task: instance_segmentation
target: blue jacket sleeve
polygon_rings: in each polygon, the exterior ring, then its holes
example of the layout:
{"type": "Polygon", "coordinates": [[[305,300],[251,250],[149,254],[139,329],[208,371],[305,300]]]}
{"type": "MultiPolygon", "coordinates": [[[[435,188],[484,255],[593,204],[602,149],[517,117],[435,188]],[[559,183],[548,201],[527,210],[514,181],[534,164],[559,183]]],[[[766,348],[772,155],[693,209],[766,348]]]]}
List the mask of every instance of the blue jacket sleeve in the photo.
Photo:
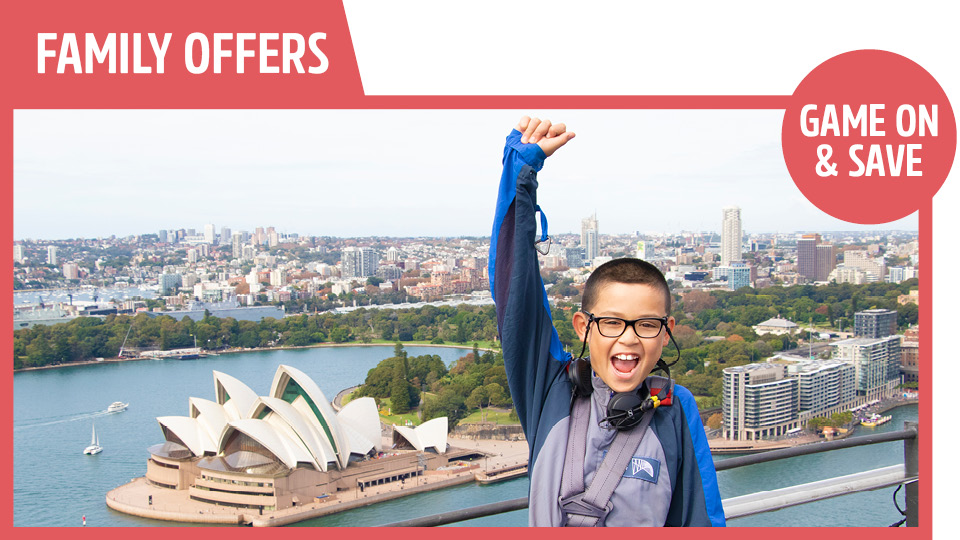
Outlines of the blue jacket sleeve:
{"type": "Polygon", "coordinates": [[[521,144],[519,131],[514,130],[507,138],[503,156],[503,170],[500,183],[489,256],[489,282],[496,305],[498,330],[500,336],[510,391],[530,447],[534,449],[546,395],[570,354],[564,351],[552,321],[535,248],[537,172],[542,168],[545,156],[537,144],[521,144]]]}
{"type": "Polygon", "coordinates": [[[702,526],[725,527],[725,517],[719,492],[716,473],[704,430],[693,395],[684,387],[677,385],[674,394],[679,403],[673,404],[682,408],[682,420],[680,430],[681,461],[678,468],[678,476],[666,522],[666,526],[702,526]]]}

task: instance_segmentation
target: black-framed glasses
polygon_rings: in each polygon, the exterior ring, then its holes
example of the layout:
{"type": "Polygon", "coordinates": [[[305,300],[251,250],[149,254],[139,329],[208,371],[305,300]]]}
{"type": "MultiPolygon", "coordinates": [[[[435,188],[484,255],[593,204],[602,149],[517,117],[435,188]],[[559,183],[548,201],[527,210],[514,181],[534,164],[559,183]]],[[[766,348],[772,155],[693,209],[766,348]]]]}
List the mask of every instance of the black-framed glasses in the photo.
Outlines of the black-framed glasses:
{"type": "Polygon", "coordinates": [[[632,326],[636,334],[640,338],[654,338],[659,336],[668,321],[667,317],[655,318],[657,317],[648,317],[631,320],[627,320],[616,317],[598,317],[589,312],[583,311],[589,318],[588,325],[595,321],[599,332],[602,336],[610,338],[618,338],[622,336],[628,326],[632,326]]]}

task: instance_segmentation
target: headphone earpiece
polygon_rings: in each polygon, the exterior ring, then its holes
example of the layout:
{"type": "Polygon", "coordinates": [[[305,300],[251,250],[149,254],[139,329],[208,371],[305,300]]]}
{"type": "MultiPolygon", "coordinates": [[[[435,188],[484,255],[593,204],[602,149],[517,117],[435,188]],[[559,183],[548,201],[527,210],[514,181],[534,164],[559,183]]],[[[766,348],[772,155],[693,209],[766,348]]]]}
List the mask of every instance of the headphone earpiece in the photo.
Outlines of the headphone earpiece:
{"type": "Polygon", "coordinates": [[[567,373],[573,387],[574,396],[581,397],[589,396],[593,393],[592,376],[592,368],[589,360],[582,358],[576,358],[569,361],[566,367],[567,373]]]}

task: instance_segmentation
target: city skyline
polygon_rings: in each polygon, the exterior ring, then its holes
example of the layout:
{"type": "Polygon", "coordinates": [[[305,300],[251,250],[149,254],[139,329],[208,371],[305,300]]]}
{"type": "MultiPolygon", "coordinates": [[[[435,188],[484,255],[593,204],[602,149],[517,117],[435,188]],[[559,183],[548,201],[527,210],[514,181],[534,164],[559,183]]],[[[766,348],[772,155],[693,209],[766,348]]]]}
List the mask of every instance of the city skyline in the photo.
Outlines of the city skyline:
{"type": "MultiPolygon", "coordinates": [[[[457,111],[464,133],[437,137],[448,129],[450,111],[20,111],[15,111],[14,150],[14,238],[58,239],[138,234],[183,227],[202,229],[208,222],[244,231],[272,221],[280,232],[319,236],[486,236],[492,219],[503,138],[522,113],[518,111],[457,111]]],[[[667,233],[720,230],[719,208],[732,205],[742,208],[746,232],[791,232],[803,230],[917,230],[916,214],[885,225],[858,225],[830,218],[807,201],[791,181],[782,160],[779,140],[781,113],[769,111],[533,111],[545,117],[564,121],[579,136],[549,160],[540,175],[539,203],[550,218],[551,232],[577,232],[583,216],[595,211],[609,233],[667,233]],[[645,127],[641,133],[613,137],[624,118],[645,127]]]]}

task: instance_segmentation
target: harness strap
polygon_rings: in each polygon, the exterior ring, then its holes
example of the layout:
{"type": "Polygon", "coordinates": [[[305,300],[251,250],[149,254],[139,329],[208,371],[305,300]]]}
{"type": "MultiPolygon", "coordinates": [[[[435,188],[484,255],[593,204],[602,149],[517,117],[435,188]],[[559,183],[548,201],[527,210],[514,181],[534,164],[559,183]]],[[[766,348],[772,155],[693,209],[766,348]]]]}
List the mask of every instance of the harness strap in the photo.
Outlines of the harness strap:
{"type": "Polygon", "coordinates": [[[628,431],[619,431],[611,443],[608,451],[588,488],[584,491],[584,462],[586,447],[587,430],[590,413],[590,397],[583,397],[574,400],[562,477],[559,504],[561,508],[561,526],[604,526],[607,514],[613,509],[610,500],[614,491],[622,478],[623,472],[639,445],[651,421],[655,408],[645,412],[639,425],[628,431]]]}

